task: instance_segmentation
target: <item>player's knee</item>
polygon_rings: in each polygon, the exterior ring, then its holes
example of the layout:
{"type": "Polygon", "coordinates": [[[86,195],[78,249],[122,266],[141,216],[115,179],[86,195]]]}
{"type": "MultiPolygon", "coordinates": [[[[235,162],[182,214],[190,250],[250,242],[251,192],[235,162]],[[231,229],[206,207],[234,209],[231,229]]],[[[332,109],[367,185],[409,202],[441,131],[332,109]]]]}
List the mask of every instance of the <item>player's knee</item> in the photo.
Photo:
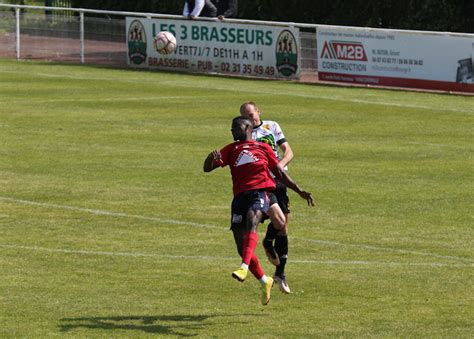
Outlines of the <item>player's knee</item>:
{"type": "Polygon", "coordinates": [[[278,230],[282,229],[284,227],[285,221],[284,215],[278,208],[274,208],[272,205],[272,208],[268,211],[268,215],[275,229],[278,230]]]}
{"type": "Polygon", "coordinates": [[[288,224],[286,221],[282,224],[284,225],[279,229],[278,228],[278,232],[277,235],[280,236],[287,236],[288,234],[288,224]]]}
{"type": "Polygon", "coordinates": [[[285,220],[284,215],[280,215],[276,214],[271,218],[271,221],[273,225],[274,228],[279,231],[284,229],[285,227],[285,220]]]}

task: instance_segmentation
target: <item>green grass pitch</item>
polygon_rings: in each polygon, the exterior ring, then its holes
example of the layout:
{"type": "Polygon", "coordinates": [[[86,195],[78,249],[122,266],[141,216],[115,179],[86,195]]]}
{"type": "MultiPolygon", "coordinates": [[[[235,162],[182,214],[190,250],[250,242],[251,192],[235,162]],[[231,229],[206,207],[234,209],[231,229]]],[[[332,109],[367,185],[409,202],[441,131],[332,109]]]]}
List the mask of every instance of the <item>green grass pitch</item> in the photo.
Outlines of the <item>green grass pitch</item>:
{"type": "MultiPolygon", "coordinates": [[[[474,301],[473,154],[474,98],[468,97],[356,88],[343,88],[215,77],[0,60],[0,337],[126,337],[173,336],[228,337],[472,337],[474,331],[474,301]],[[290,254],[287,273],[292,295],[283,295],[275,287],[270,305],[261,307],[259,284],[253,277],[241,285],[230,277],[240,263],[228,228],[232,195],[229,169],[203,173],[201,164],[209,152],[231,142],[230,123],[242,102],[251,100],[260,104],[264,118],[279,121],[295,153],[289,174],[314,195],[318,206],[311,208],[291,191],[290,254]]],[[[274,274],[259,245],[257,252],[267,274],[274,274]]]]}

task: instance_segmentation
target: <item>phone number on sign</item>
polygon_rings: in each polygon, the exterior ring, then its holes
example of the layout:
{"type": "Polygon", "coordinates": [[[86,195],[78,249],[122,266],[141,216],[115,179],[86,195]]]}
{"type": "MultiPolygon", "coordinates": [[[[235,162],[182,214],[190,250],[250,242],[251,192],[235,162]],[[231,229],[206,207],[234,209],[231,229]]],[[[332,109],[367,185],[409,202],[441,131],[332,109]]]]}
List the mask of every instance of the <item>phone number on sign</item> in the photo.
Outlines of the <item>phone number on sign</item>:
{"type": "Polygon", "coordinates": [[[228,63],[224,62],[220,64],[220,71],[224,73],[236,73],[240,74],[259,75],[275,75],[275,69],[273,66],[269,66],[265,67],[260,65],[244,64],[228,63]]]}
{"type": "Polygon", "coordinates": [[[204,60],[192,61],[187,59],[165,58],[150,57],[148,60],[148,66],[156,66],[162,68],[194,69],[206,72],[214,72],[232,74],[255,75],[268,76],[272,76],[276,74],[275,66],[267,66],[248,64],[221,62],[222,63],[204,60]]]}

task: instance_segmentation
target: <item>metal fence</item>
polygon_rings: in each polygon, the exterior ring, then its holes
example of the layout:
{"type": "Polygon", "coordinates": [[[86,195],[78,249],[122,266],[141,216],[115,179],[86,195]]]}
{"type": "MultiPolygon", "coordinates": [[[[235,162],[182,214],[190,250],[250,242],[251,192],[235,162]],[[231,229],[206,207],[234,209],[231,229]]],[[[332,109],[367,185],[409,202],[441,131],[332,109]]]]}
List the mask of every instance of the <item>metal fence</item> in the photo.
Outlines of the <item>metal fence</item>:
{"type": "MultiPolygon", "coordinates": [[[[125,20],[126,16],[151,18],[174,19],[179,20],[184,18],[178,15],[164,15],[148,13],[124,12],[53,7],[27,6],[0,4],[0,57],[8,57],[22,59],[35,59],[77,63],[96,64],[123,67],[127,66],[127,53],[125,20]]],[[[304,30],[300,32],[301,63],[302,77],[310,73],[314,78],[317,67],[316,38],[316,25],[291,24],[304,30]]],[[[288,25],[288,23],[230,19],[229,21],[239,23],[282,25],[288,25]]],[[[204,21],[215,19],[199,18],[204,21]]]]}

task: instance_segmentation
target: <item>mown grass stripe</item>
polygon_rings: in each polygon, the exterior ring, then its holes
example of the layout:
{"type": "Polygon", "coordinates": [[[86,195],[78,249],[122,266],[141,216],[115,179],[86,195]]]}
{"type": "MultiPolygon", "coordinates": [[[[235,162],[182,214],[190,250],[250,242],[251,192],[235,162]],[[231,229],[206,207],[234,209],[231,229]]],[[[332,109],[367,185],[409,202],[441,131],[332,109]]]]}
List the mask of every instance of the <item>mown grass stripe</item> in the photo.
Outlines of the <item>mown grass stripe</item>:
{"type": "MultiPolygon", "coordinates": [[[[79,211],[99,215],[136,219],[150,221],[165,224],[181,225],[188,226],[228,231],[227,228],[220,227],[212,225],[179,220],[145,216],[124,213],[93,209],[64,205],[55,204],[31,201],[6,197],[0,197],[0,200],[29,205],[51,208],[55,208],[79,211]]],[[[415,251],[400,249],[360,244],[353,244],[334,241],[313,239],[298,237],[292,237],[292,239],[314,243],[335,246],[350,247],[375,251],[381,251],[422,256],[432,257],[440,259],[456,260],[473,263],[474,261],[468,258],[431,253],[415,251]]]]}

